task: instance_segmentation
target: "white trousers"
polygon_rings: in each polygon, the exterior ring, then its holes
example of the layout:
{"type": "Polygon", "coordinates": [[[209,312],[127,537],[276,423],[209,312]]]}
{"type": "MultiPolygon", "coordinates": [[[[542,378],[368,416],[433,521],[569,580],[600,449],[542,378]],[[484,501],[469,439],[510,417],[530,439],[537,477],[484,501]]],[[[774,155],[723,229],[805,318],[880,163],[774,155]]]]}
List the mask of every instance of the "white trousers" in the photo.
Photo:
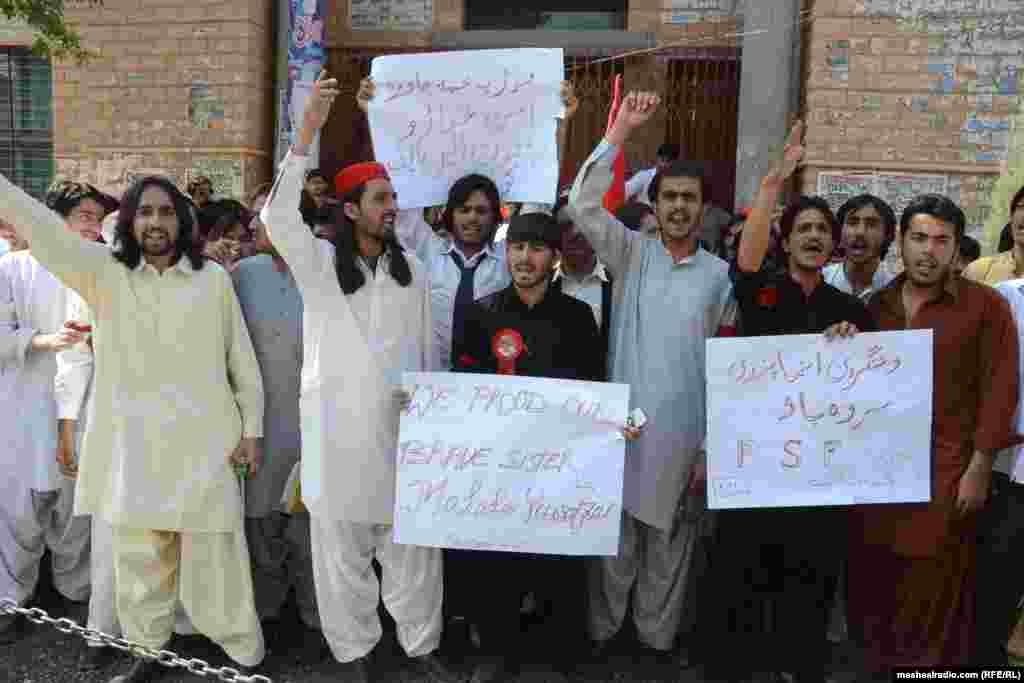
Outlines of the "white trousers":
{"type": "Polygon", "coordinates": [[[672,650],[679,627],[693,552],[701,526],[691,522],[682,522],[674,537],[669,532],[649,526],[624,511],[622,515],[619,554],[615,557],[606,557],[590,561],[588,575],[590,598],[589,624],[592,638],[600,642],[612,638],[622,626],[631,594],[634,590],[632,615],[640,640],[650,647],[660,650],[672,650]]]}
{"type": "Polygon", "coordinates": [[[0,500],[0,597],[12,598],[20,605],[25,604],[33,594],[38,582],[41,558],[48,547],[51,551],[53,578],[56,589],[65,597],[74,601],[85,601],[90,595],[90,526],[88,517],[73,517],[74,480],[68,479],[59,491],[32,492],[24,499],[24,509],[10,509],[0,500]]]}
{"type": "Polygon", "coordinates": [[[345,663],[369,654],[380,640],[383,632],[377,610],[380,599],[396,622],[398,639],[409,658],[430,654],[439,646],[442,630],[443,573],[441,549],[393,544],[392,526],[328,521],[314,515],[310,517],[314,576],[323,632],[336,660],[345,663]],[[375,557],[382,567],[382,581],[378,580],[371,563],[375,557]]]}
{"type": "Polygon", "coordinates": [[[176,532],[114,527],[115,577],[118,615],[127,638],[152,648],[161,648],[170,638],[174,629],[176,604],[179,600],[198,631],[220,645],[234,661],[244,666],[257,666],[265,655],[264,640],[254,604],[250,564],[243,532],[213,533],[176,532]]]}
{"type": "MultiPolygon", "coordinates": [[[[92,585],[89,604],[88,627],[118,637],[124,633],[117,618],[113,527],[96,515],[92,518],[91,531],[91,575],[92,585]]],[[[194,634],[195,630],[179,600],[176,609],[174,632],[184,635],[194,634]]],[[[89,641],[89,647],[102,647],[100,641],[89,641]]]]}

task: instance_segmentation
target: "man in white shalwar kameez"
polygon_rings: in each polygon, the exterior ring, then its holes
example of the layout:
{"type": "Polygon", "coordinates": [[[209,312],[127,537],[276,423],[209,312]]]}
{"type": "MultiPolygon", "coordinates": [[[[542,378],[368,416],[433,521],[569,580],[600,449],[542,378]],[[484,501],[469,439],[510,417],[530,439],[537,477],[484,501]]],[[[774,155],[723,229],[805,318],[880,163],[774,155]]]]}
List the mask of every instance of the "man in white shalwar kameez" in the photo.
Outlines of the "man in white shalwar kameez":
{"type": "MultiPolygon", "coordinates": [[[[80,333],[64,329],[67,289],[37,259],[33,244],[28,250],[12,252],[0,258],[0,400],[5,405],[0,412],[0,468],[4,473],[4,482],[0,487],[0,597],[13,599],[21,606],[33,595],[38,581],[40,560],[48,547],[51,552],[55,587],[64,598],[75,603],[88,600],[90,589],[89,552],[90,531],[88,519],[73,517],[75,480],[62,476],[54,459],[57,443],[57,407],[54,390],[57,353],[82,339],[80,333]]],[[[77,214],[104,210],[97,200],[82,195],[65,212],[59,226],[71,240],[95,238],[77,214]]],[[[22,623],[10,616],[0,616],[0,641],[14,640],[22,623]]],[[[24,238],[30,232],[9,217],[24,238]]]]}
{"type": "Polygon", "coordinates": [[[369,163],[352,165],[339,175],[342,218],[333,243],[316,238],[301,220],[298,208],[309,148],[338,94],[337,82],[322,75],[312,89],[296,143],[283,162],[270,199],[261,214],[273,244],[290,268],[303,299],[303,360],[300,403],[302,448],[301,483],[303,500],[311,515],[314,576],[323,630],[335,660],[322,672],[325,682],[341,674],[355,681],[369,681],[368,657],[383,634],[377,611],[380,598],[395,620],[400,644],[420,672],[438,681],[455,680],[435,652],[440,643],[442,624],[442,555],[439,549],[394,544],[392,530],[399,414],[402,405],[401,372],[436,369],[438,356],[432,346],[429,293],[423,263],[400,248],[393,231],[397,212],[395,194],[383,165],[369,163]],[[376,558],[383,569],[380,584],[370,564],[376,558]]]}
{"type": "MultiPolygon", "coordinates": [[[[104,245],[80,241],[67,231],[60,217],[0,176],[0,217],[22,226],[36,258],[87,302],[95,317],[94,339],[95,365],[92,404],[78,468],[75,514],[98,515],[113,527],[118,616],[128,639],[160,650],[173,635],[175,603],[180,599],[193,624],[246,670],[262,662],[265,647],[254,606],[239,487],[232,465],[249,465],[254,473],[260,462],[258,438],[262,435],[263,395],[259,368],[229,276],[218,265],[205,261],[192,237],[192,223],[187,200],[167,178],[145,177],[128,189],[121,207],[113,252],[104,245]]],[[[166,671],[158,662],[138,660],[120,683],[151,681],[166,671]]]]}
{"type": "Polygon", "coordinates": [[[705,432],[705,342],[709,337],[728,332],[736,314],[727,264],[699,246],[705,180],[700,166],[679,161],[659,171],[653,182],[659,230],[655,240],[630,230],[603,208],[602,198],[611,185],[613,161],[632,130],[647,121],[658,105],[655,95],[630,93],[606,137],[582,167],[571,192],[568,213],[603,262],[615,274],[608,364],[611,381],[631,384],[631,406],[643,410],[649,420],[642,437],[628,444],[625,462],[622,527],[619,556],[594,560],[590,578],[590,628],[597,656],[622,626],[632,594],[632,615],[641,643],[662,654],[673,648],[680,621],[689,568],[700,527],[701,498],[691,483],[703,478],[701,450],[705,432]]]}

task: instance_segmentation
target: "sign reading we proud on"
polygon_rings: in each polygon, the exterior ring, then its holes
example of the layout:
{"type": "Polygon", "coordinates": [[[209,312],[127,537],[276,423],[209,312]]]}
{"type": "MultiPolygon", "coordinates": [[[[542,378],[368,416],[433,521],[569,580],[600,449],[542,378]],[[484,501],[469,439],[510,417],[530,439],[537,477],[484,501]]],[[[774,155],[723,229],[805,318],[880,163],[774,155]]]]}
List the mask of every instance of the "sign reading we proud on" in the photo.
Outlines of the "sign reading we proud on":
{"type": "Polygon", "coordinates": [[[711,509],[842,505],[868,503],[925,502],[930,499],[932,408],[932,331],[863,333],[850,340],[826,342],[822,334],[709,340],[707,344],[708,458],[708,502],[711,509]]]}
{"type": "Polygon", "coordinates": [[[402,414],[397,459],[395,542],[423,546],[571,555],[614,555],[618,552],[625,443],[619,431],[628,413],[629,389],[627,385],[493,375],[446,373],[404,373],[404,385],[414,389],[410,408],[402,414]]]}
{"type": "Polygon", "coordinates": [[[563,50],[532,48],[383,56],[373,59],[371,71],[377,91],[367,110],[376,159],[387,167],[402,209],[445,204],[451,184],[467,174],[479,173],[495,181],[505,201],[553,203],[558,182],[558,166],[555,139],[556,119],[561,113],[560,87],[564,76],[563,50]]]}

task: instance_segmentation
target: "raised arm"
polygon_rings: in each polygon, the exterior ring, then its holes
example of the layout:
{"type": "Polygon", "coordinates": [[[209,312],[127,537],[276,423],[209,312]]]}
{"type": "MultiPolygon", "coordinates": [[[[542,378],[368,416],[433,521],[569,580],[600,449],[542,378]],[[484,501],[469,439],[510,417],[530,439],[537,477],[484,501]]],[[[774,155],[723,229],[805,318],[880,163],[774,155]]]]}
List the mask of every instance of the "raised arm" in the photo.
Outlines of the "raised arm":
{"type": "Polygon", "coordinates": [[[15,226],[19,234],[28,241],[33,255],[43,266],[69,287],[77,291],[87,302],[94,303],[96,282],[99,273],[103,268],[118,265],[112,259],[110,250],[101,244],[83,240],[68,229],[63,218],[29,195],[0,173],[0,217],[15,226]]]}
{"type": "Polygon", "coordinates": [[[660,100],[657,95],[650,93],[629,93],[624,100],[612,128],[581,168],[571,192],[567,211],[578,229],[583,232],[599,257],[617,275],[624,272],[631,250],[641,243],[642,236],[630,230],[613,216],[603,205],[603,199],[612,182],[614,160],[633,129],[645,123],[655,111],[660,100]]]}
{"type": "Polygon", "coordinates": [[[777,198],[785,183],[802,161],[804,152],[801,142],[803,131],[803,123],[797,122],[792,129],[785,147],[783,157],[761,181],[759,191],[744,226],[737,257],[737,268],[745,273],[755,273],[759,271],[770,246],[771,217],[777,198]]]}
{"type": "Polygon", "coordinates": [[[290,268],[300,286],[313,282],[324,271],[334,269],[332,251],[326,242],[318,239],[303,221],[299,209],[300,201],[308,159],[308,151],[318,131],[326,121],[331,106],[338,93],[336,80],[327,78],[322,72],[310,94],[297,140],[283,160],[270,195],[259,216],[266,227],[269,238],[290,268]]]}

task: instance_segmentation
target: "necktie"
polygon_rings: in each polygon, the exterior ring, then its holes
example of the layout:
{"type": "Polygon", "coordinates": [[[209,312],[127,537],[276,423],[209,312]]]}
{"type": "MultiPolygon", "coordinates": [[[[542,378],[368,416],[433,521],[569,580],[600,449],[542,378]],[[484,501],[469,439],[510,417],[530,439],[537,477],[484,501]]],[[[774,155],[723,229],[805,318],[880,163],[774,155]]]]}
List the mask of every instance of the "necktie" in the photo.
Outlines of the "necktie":
{"type": "Polygon", "coordinates": [[[460,273],[460,279],[454,300],[452,341],[454,346],[457,341],[462,339],[464,319],[466,308],[474,302],[474,274],[482,259],[477,260],[475,264],[467,267],[459,254],[453,250],[449,253],[460,273]]]}

